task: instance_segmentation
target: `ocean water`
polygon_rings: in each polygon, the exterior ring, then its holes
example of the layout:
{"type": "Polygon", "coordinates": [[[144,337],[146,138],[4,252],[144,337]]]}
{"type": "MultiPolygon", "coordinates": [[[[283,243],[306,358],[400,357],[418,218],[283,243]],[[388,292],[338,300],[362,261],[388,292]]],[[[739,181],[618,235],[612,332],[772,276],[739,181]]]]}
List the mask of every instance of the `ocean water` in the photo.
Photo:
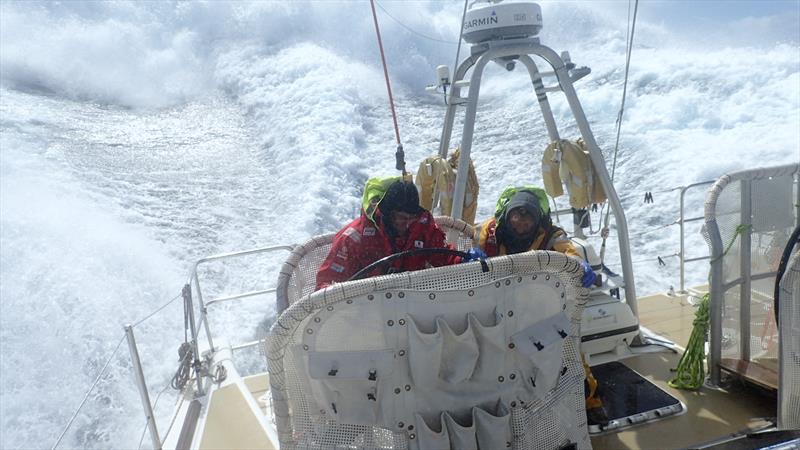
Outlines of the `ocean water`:
{"type": "MultiPolygon", "coordinates": [[[[314,235],[334,231],[357,213],[362,185],[369,176],[394,175],[394,134],[368,2],[8,2],[0,2],[0,448],[50,448],[110,355],[109,368],[61,443],[63,448],[137,448],[144,422],[121,329],[168,305],[135,328],[153,401],[174,373],[184,326],[180,300],[173,302],[198,258],[222,252],[301,242],[314,235]]],[[[724,14],[704,14],[715,2],[696,2],[700,13],[692,14],[691,5],[641,4],[615,179],[631,229],[637,290],[640,295],[678,286],[678,229],[678,195],[671,188],[715,178],[729,171],[800,161],[800,2],[729,2],[724,14]],[[654,193],[654,205],[641,201],[647,191],[654,193]]],[[[462,2],[383,2],[378,10],[408,167],[437,151],[444,113],[441,98],[423,92],[438,64],[454,65],[462,2]]],[[[627,2],[544,2],[542,42],[558,51],[569,50],[574,63],[593,68],[575,87],[610,169],[624,72],[627,2]]],[[[547,136],[525,73],[489,66],[481,90],[473,154],[481,186],[478,217],[490,216],[496,197],[508,185],[540,182],[540,163],[547,136]]],[[[211,292],[272,286],[281,258],[249,259],[223,268],[206,268],[211,292]]],[[[236,343],[254,338],[257,327],[275,313],[269,300],[216,307],[211,313],[211,329],[226,329],[236,343]]],[[[567,104],[559,95],[549,96],[564,137],[578,137],[567,104]]],[[[175,396],[168,388],[158,400],[160,430],[166,430],[175,396]]],[[[704,189],[689,192],[689,215],[701,214],[704,189]]],[[[691,256],[708,251],[695,228],[687,239],[691,256]]],[[[689,267],[688,284],[703,283],[708,273],[701,264],[689,267]]],[[[612,238],[608,264],[616,262],[612,238]]],[[[457,125],[452,142],[461,138],[457,125]]]]}

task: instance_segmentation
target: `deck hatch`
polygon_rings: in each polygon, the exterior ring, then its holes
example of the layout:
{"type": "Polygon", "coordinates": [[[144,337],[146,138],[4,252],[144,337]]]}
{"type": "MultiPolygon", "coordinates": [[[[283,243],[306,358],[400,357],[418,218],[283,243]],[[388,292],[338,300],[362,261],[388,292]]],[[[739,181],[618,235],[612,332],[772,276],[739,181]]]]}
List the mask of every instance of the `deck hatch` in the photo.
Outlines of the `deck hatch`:
{"type": "Polygon", "coordinates": [[[642,423],[658,420],[683,412],[686,408],[678,399],[672,396],[633,370],[621,363],[616,361],[592,367],[592,371],[598,382],[598,391],[609,419],[609,423],[605,426],[589,421],[589,430],[591,434],[618,430],[642,423]]]}

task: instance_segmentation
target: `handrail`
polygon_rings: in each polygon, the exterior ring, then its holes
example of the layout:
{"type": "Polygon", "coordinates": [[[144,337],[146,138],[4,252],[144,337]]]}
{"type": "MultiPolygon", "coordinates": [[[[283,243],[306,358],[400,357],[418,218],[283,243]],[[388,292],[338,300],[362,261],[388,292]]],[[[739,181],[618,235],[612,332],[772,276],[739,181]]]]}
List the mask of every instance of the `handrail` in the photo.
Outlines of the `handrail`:
{"type": "Polygon", "coordinates": [[[684,262],[694,262],[703,260],[707,260],[711,259],[711,257],[707,255],[707,256],[693,258],[685,259],[684,262]]]}
{"type": "Polygon", "coordinates": [[[256,346],[265,342],[265,339],[260,339],[256,340],[247,342],[237,345],[231,347],[231,351],[235,351],[256,346]]]}
{"type": "MultiPolygon", "coordinates": [[[[685,224],[705,220],[703,215],[685,218],[685,195],[688,190],[699,186],[712,185],[717,180],[707,180],[663,190],[662,192],[668,192],[680,190],[680,215],[678,220],[660,227],[665,228],[674,225],[679,225],[680,229],[680,248],[678,252],[669,256],[678,256],[680,267],[680,288],[679,293],[686,293],[685,278],[685,267],[686,263],[711,259],[711,255],[689,258],[686,257],[685,241],[685,224]]],[[[564,208],[552,211],[557,214],[570,213],[571,209],[564,208]]],[[[598,235],[586,235],[585,239],[598,238],[602,237],[598,235]]]]}
{"type": "Polygon", "coordinates": [[[688,260],[685,257],[685,223],[694,221],[703,220],[704,216],[694,217],[686,220],[684,216],[685,196],[686,191],[695,187],[713,184],[717,180],[708,180],[705,181],[694,183],[681,188],[680,197],[680,216],[679,220],[680,230],[680,248],[679,252],[680,264],[680,293],[685,293],[685,263],[710,258],[710,256],[688,260]]]}
{"type": "Polygon", "coordinates": [[[235,299],[256,296],[270,291],[274,292],[273,288],[261,291],[253,291],[246,293],[214,299],[207,304],[204,302],[198,274],[198,269],[200,265],[205,263],[269,252],[280,251],[292,251],[295,247],[287,244],[278,246],[264,247],[242,251],[219,254],[206,257],[199,259],[193,266],[190,278],[184,289],[185,310],[188,320],[192,338],[191,342],[194,352],[193,364],[197,381],[197,390],[199,395],[204,395],[200,370],[201,364],[198,340],[200,327],[204,327],[209,348],[213,353],[214,349],[213,339],[208,319],[208,312],[207,307],[212,304],[235,299]],[[194,304],[191,292],[192,283],[196,291],[200,315],[200,320],[195,324],[194,311],[194,304]]]}
{"type": "MultiPolygon", "coordinates": [[[[99,383],[107,374],[107,370],[111,362],[117,355],[124,341],[128,338],[132,359],[135,351],[138,357],[135,340],[131,337],[133,329],[163,310],[179,298],[183,297],[185,310],[190,326],[195,355],[198,355],[197,341],[199,328],[204,325],[209,341],[209,345],[213,350],[213,344],[207,318],[207,307],[213,304],[276,292],[276,288],[272,288],[215,298],[207,303],[203,303],[197,271],[200,264],[231,258],[275,251],[292,251],[294,246],[283,245],[260,248],[237,252],[214,255],[200,259],[193,266],[191,275],[182,293],[177,295],[167,302],[131,325],[127,325],[123,334],[79,404],[50,449],[54,450],[59,447],[67,433],[99,383]],[[201,314],[201,320],[195,325],[193,303],[191,293],[191,284],[196,286],[201,314]]],[[[153,412],[155,405],[149,408],[149,393],[141,372],[141,365],[132,360],[136,376],[137,386],[140,390],[147,420],[145,431],[150,428],[154,447],[158,448],[163,444],[158,437],[155,425],[153,412]]],[[[232,350],[237,350],[257,346],[264,340],[257,340],[233,346],[232,350]]],[[[198,392],[202,393],[201,375],[197,373],[198,381],[197,386],[198,392]]],[[[200,362],[197,358],[195,368],[199,367],[200,362]]]]}
{"type": "Polygon", "coordinates": [[[268,252],[278,250],[282,250],[291,251],[294,247],[290,245],[281,245],[279,246],[265,247],[241,251],[236,252],[232,252],[214,255],[202,258],[196,262],[194,266],[195,270],[192,274],[196,275],[196,269],[199,264],[216,260],[225,259],[232,257],[245,256],[253,254],[268,252]]]}
{"type": "MultiPolygon", "coordinates": [[[[190,277],[182,292],[186,317],[191,334],[191,342],[194,352],[193,366],[197,380],[196,385],[197,393],[202,396],[204,392],[202,382],[201,365],[198,341],[200,327],[205,328],[210,350],[214,350],[212,336],[208,319],[208,306],[215,304],[239,299],[250,298],[261,295],[275,292],[277,288],[270,288],[214,298],[205,304],[203,300],[198,273],[199,266],[205,263],[269,252],[280,251],[292,251],[295,247],[291,245],[281,245],[277,246],[265,247],[242,251],[217,254],[199,259],[194,263],[190,277]],[[195,323],[194,310],[194,304],[191,289],[192,284],[196,288],[200,317],[199,321],[195,323]]],[[[260,341],[254,341],[233,346],[232,349],[237,350],[258,345],[260,341]]]]}
{"type": "MultiPolygon", "coordinates": [[[[287,245],[280,245],[278,246],[264,247],[242,251],[219,254],[199,259],[193,266],[188,285],[194,284],[197,294],[199,308],[201,315],[198,325],[204,325],[210,349],[214,350],[212,335],[207,318],[207,306],[204,302],[197,271],[199,266],[204,263],[239,257],[247,256],[255,254],[272,252],[277,251],[292,251],[295,246],[287,245]]],[[[195,358],[199,357],[198,353],[197,343],[198,331],[196,326],[192,323],[192,338],[195,343],[195,358]]],[[[193,306],[191,296],[189,299],[189,316],[193,322],[193,306]]]]}
{"type": "Polygon", "coordinates": [[[206,307],[210,306],[213,304],[225,302],[233,300],[242,299],[255,296],[276,292],[278,288],[269,288],[269,289],[250,291],[245,293],[222,297],[219,297],[209,301],[206,303],[206,307]]]}

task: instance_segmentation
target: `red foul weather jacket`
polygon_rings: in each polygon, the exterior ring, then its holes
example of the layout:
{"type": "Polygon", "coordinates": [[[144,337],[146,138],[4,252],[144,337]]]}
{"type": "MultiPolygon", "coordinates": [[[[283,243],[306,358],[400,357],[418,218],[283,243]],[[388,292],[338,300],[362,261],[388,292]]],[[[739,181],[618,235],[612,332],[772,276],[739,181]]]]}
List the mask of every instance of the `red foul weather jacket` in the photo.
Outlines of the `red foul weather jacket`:
{"type": "MultiPolygon", "coordinates": [[[[338,232],[334,238],[330,252],[319,268],[316,279],[316,288],[321,289],[333,283],[346,281],[353,275],[371,263],[389,255],[416,248],[453,248],[445,244],[445,235],[437,226],[431,214],[426,211],[420,214],[419,218],[410,224],[407,236],[391,238],[384,228],[379,209],[375,213],[375,223],[362,212],[361,216],[353,221],[338,232]]],[[[441,266],[459,262],[460,258],[445,254],[428,254],[400,258],[388,264],[394,272],[419,270],[434,266],[441,266]]],[[[367,277],[384,274],[388,266],[382,266],[368,273],[367,277]]]]}

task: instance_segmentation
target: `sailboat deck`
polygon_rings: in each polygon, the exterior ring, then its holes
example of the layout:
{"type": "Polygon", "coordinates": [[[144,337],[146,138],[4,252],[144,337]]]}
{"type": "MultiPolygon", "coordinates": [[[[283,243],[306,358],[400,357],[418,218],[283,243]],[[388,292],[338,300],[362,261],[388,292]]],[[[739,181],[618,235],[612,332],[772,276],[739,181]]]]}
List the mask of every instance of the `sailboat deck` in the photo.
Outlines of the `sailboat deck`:
{"type": "MultiPolygon", "coordinates": [[[[683,402],[687,410],[684,414],[637,426],[619,432],[591,437],[595,449],[660,449],[693,447],[720,439],[737,432],[761,428],[769,424],[764,418],[774,417],[776,413],[776,401],[762,392],[739,383],[734,383],[725,390],[717,390],[703,387],[695,392],[670,388],[667,384],[680,358],[680,354],[666,352],[640,354],[621,362],[683,402]]],[[[680,348],[685,348],[691,332],[695,309],[688,296],[668,296],[662,294],[639,298],[639,309],[641,325],[652,332],[676,343],[680,348]]]]}
{"type": "Polygon", "coordinates": [[[672,296],[664,294],[658,294],[638,299],[639,318],[641,327],[674,343],[682,349],[686,347],[691,333],[697,304],[707,288],[704,286],[702,291],[695,290],[696,295],[680,295],[672,296]]]}

